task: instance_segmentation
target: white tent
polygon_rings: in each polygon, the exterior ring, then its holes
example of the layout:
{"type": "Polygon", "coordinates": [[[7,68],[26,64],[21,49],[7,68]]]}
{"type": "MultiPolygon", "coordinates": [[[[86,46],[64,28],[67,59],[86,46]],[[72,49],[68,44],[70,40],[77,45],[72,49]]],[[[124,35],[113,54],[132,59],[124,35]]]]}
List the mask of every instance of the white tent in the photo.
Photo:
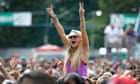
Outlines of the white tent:
{"type": "Polygon", "coordinates": [[[50,44],[46,45],[43,45],[33,49],[33,56],[38,60],[44,59],[51,60],[52,60],[56,58],[63,59],[65,54],[65,49],[62,47],[55,45],[50,44]]]}

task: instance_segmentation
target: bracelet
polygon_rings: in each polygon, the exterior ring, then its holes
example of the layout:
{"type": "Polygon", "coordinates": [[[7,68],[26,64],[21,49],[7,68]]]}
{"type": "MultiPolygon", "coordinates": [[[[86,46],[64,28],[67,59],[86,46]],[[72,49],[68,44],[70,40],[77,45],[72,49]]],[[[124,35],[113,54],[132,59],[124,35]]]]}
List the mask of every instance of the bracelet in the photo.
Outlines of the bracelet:
{"type": "Polygon", "coordinates": [[[85,21],[85,18],[80,18],[80,21],[85,21]]]}
{"type": "Polygon", "coordinates": [[[51,23],[53,23],[58,20],[57,16],[55,15],[51,17],[51,23]]]}
{"type": "Polygon", "coordinates": [[[50,18],[54,19],[57,19],[57,16],[55,15],[50,18]]]}

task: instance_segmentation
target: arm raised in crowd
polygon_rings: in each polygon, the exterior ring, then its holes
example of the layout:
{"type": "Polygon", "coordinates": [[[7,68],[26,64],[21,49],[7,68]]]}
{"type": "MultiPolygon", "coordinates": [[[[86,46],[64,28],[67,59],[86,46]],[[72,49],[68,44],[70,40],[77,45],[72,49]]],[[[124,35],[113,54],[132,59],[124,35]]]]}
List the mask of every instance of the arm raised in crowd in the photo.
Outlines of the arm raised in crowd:
{"type": "Polygon", "coordinates": [[[14,80],[15,79],[11,76],[10,75],[5,69],[2,63],[0,61],[0,70],[5,77],[5,78],[10,80],[14,80]]]}
{"type": "Polygon", "coordinates": [[[59,34],[61,39],[65,46],[68,44],[68,39],[67,41],[66,37],[63,26],[62,26],[57,17],[55,13],[54,12],[52,7],[48,8],[46,8],[47,11],[49,15],[50,15],[52,19],[51,19],[55,26],[58,33],[59,34]]]}
{"type": "Polygon", "coordinates": [[[86,26],[85,19],[85,14],[84,3],[80,3],[79,5],[79,9],[80,23],[80,29],[82,34],[83,44],[84,48],[88,51],[89,51],[89,42],[86,30],[86,26]]]}

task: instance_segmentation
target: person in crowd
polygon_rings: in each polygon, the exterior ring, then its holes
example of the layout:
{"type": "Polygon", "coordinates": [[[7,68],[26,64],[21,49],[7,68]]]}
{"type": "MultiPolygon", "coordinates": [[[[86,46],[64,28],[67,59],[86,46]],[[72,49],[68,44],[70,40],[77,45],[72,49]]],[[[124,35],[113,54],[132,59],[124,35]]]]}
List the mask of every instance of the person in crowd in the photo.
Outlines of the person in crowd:
{"type": "Polygon", "coordinates": [[[122,46],[122,44],[124,33],[123,29],[121,25],[115,26],[112,24],[111,24],[107,26],[104,31],[105,35],[106,43],[107,50],[107,54],[110,54],[111,53],[111,49],[114,48],[116,48],[118,54],[119,54],[122,46]]]}
{"type": "Polygon", "coordinates": [[[5,78],[1,72],[0,74],[0,84],[2,84],[5,79],[5,78]]]}
{"type": "Polygon", "coordinates": [[[93,84],[93,81],[88,77],[82,77],[84,81],[85,84],[93,84]]]}
{"type": "Polygon", "coordinates": [[[17,83],[18,84],[56,84],[56,81],[51,77],[47,74],[43,72],[39,71],[32,71],[34,70],[24,73],[18,78],[17,83]]]}
{"type": "Polygon", "coordinates": [[[119,54],[122,47],[122,44],[124,35],[124,31],[122,26],[121,25],[117,25],[119,26],[116,26],[114,31],[115,37],[114,35],[115,43],[114,41],[114,46],[117,50],[119,54]]]}
{"type": "Polygon", "coordinates": [[[71,30],[71,32],[67,35],[65,34],[63,26],[61,25],[55,13],[54,12],[52,6],[51,8],[47,8],[48,15],[49,14],[52,18],[52,22],[53,22],[62,41],[65,47],[66,47],[67,53],[64,60],[64,66],[63,71],[64,69],[64,74],[71,73],[71,72],[75,72],[82,76],[87,76],[87,65],[89,57],[89,42],[86,30],[86,26],[84,12],[85,14],[84,5],[83,3],[80,3],[79,8],[80,24],[80,30],[82,31],[76,30],[71,30]]]}
{"type": "Polygon", "coordinates": [[[58,71],[60,77],[61,76],[63,75],[63,61],[59,61],[57,64],[57,66],[56,70],[58,71]]]}
{"type": "Polygon", "coordinates": [[[0,80],[1,84],[14,84],[16,81],[5,69],[3,64],[0,62],[0,66],[1,78],[0,80]]]}
{"type": "Polygon", "coordinates": [[[59,77],[56,81],[57,81],[57,84],[64,84],[64,80],[65,76],[63,76],[59,77]]]}
{"type": "Polygon", "coordinates": [[[97,79],[96,84],[108,84],[109,79],[110,78],[105,76],[101,76],[97,79]]]}
{"type": "Polygon", "coordinates": [[[92,61],[91,59],[88,63],[88,77],[93,76],[91,75],[96,75],[95,71],[95,67],[93,59],[92,61]]]}
{"type": "Polygon", "coordinates": [[[79,74],[75,73],[70,73],[66,75],[64,79],[64,84],[85,84],[85,81],[84,80],[79,74]]]}
{"type": "Polygon", "coordinates": [[[114,33],[113,33],[115,28],[113,24],[110,24],[106,26],[104,30],[105,38],[105,46],[107,50],[107,56],[111,56],[111,48],[113,48],[114,42],[114,33]]]}
{"type": "Polygon", "coordinates": [[[126,47],[128,50],[128,56],[133,56],[134,54],[134,52],[135,48],[134,50],[137,39],[137,35],[133,28],[130,26],[128,26],[125,31],[125,43],[126,47]]]}
{"type": "Polygon", "coordinates": [[[138,84],[138,81],[132,77],[131,76],[121,75],[115,75],[111,77],[108,83],[109,84],[138,84]]]}
{"type": "Polygon", "coordinates": [[[134,70],[134,74],[136,79],[140,84],[140,66],[139,65],[135,67],[137,68],[134,70]]]}

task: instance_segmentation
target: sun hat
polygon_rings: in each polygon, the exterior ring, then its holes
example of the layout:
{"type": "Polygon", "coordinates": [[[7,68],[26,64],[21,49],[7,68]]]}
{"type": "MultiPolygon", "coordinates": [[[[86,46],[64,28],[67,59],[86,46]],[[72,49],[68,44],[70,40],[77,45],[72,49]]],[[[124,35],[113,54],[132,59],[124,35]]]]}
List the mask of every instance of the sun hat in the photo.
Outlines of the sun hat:
{"type": "Polygon", "coordinates": [[[81,37],[81,32],[78,30],[71,30],[71,32],[66,36],[68,37],[72,36],[77,35],[81,37]]]}

